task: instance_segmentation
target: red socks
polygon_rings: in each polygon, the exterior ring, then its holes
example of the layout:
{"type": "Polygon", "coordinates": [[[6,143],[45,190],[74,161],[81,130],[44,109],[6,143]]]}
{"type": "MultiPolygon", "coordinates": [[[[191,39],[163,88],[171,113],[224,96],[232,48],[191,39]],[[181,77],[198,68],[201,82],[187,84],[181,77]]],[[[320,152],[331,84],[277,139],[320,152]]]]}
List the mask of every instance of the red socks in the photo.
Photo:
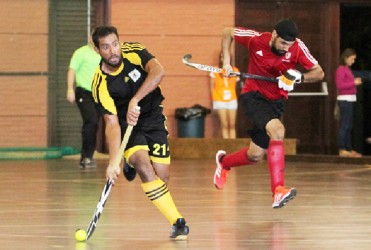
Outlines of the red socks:
{"type": "Polygon", "coordinates": [[[245,165],[250,165],[256,163],[249,160],[247,154],[248,148],[244,148],[236,152],[229,154],[225,156],[221,159],[222,164],[224,169],[231,169],[229,168],[245,165]]]}
{"type": "Polygon", "coordinates": [[[267,151],[267,159],[270,173],[271,177],[271,189],[273,194],[274,194],[276,187],[280,185],[280,186],[284,186],[284,170],[285,166],[284,157],[284,148],[283,141],[277,140],[271,140],[267,151]]]}
{"type": "MultiPolygon", "coordinates": [[[[284,154],[284,148],[283,141],[279,140],[270,140],[269,146],[267,152],[267,158],[271,179],[271,190],[272,190],[273,195],[277,186],[284,186],[284,171],[285,167],[284,154]]],[[[248,148],[244,148],[238,151],[224,156],[221,161],[223,168],[228,169],[239,166],[246,165],[251,165],[256,163],[249,160],[247,154],[248,148]]]]}

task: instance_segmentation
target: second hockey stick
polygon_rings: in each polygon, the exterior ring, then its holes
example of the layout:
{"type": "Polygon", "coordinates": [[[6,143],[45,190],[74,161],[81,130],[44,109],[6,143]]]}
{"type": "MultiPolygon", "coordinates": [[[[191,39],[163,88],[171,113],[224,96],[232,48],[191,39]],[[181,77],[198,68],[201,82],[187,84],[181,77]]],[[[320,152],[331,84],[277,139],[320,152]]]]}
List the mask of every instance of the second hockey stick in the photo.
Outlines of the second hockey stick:
{"type": "MultiPolygon", "coordinates": [[[[184,55],[182,60],[185,65],[195,68],[199,70],[217,73],[222,73],[224,69],[206,65],[195,63],[189,62],[192,57],[192,55],[191,54],[187,54],[185,55],[184,55]]],[[[250,79],[252,79],[266,81],[277,83],[278,83],[278,79],[264,76],[249,74],[250,73],[232,72],[231,71],[230,75],[239,76],[243,78],[250,79]]]]}

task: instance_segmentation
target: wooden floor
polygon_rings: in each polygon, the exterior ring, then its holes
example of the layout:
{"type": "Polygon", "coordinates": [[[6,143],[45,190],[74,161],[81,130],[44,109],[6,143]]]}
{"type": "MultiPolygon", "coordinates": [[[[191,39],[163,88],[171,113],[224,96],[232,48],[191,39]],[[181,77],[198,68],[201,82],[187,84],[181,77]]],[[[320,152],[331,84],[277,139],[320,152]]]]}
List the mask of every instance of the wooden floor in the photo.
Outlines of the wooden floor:
{"type": "Polygon", "coordinates": [[[270,182],[266,162],[250,167],[243,167],[232,170],[225,189],[221,191],[215,189],[212,182],[215,163],[211,160],[173,160],[169,187],[176,204],[190,226],[190,234],[187,242],[173,242],[168,239],[170,225],[145,196],[140,186],[139,177],[130,183],[122,177],[113,188],[94,235],[85,243],[75,243],[74,231],[79,228],[85,229],[90,221],[105,182],[104,176],[106,160],[99,160],[97,169],[81,170],[76,166],[78,161],[69,159],[56,159],[58,160],[0,161],[0,200],[0,249],[105,249],[159,249],[164,250],[187,249],[271,249],[275,250],[294,249],[371,249],[371,165],[364,164],[314,163],[295,161],[286,163],[286,184],[294,186],[299,190],[297,198],[281,209],[271,209],[270,182]]]}

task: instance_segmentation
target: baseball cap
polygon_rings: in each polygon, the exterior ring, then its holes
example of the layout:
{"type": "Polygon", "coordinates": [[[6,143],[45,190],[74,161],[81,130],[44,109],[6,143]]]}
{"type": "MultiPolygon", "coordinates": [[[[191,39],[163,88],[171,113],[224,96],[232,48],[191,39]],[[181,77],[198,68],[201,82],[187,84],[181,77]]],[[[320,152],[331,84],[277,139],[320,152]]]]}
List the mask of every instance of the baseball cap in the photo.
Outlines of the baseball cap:
{"type": "Polygon", "coordinates": [[[287,41],[295,41],[296,38],[298,34],[298,28],[294,21],[288,19],[284,19],[277,23],[274,28],[278,35],[278,36],[287,41]]]}

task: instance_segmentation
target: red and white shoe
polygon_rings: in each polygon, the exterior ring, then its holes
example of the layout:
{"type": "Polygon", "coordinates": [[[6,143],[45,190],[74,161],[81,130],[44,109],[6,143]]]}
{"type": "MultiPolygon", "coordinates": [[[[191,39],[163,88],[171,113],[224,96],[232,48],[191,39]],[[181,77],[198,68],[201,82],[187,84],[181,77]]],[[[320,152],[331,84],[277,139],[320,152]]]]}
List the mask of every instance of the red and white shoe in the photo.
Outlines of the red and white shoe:
{"type": "Polygon", "coordinates": [[[230,169],[223,168],[223,167],[220,161],[221,158],[226,155],[226,152],[222,150],[219,150],[216,154],[216,166],[217,164],[216,170],[214,176],[214,184],[217,189],[223,189],[224,186],[226,182],[230,169]]]}
{"type": "Polygon", "coordinates": [[[285,189],[285,187],[283,186],[279,186],[277,187],[276,187],[274,196],[273,197],[273,203],[272,207],[275,208],[280,208],[284,206],[287,202],[295,198],[297,193],[297,191],[295,188],[285,189]]]}

